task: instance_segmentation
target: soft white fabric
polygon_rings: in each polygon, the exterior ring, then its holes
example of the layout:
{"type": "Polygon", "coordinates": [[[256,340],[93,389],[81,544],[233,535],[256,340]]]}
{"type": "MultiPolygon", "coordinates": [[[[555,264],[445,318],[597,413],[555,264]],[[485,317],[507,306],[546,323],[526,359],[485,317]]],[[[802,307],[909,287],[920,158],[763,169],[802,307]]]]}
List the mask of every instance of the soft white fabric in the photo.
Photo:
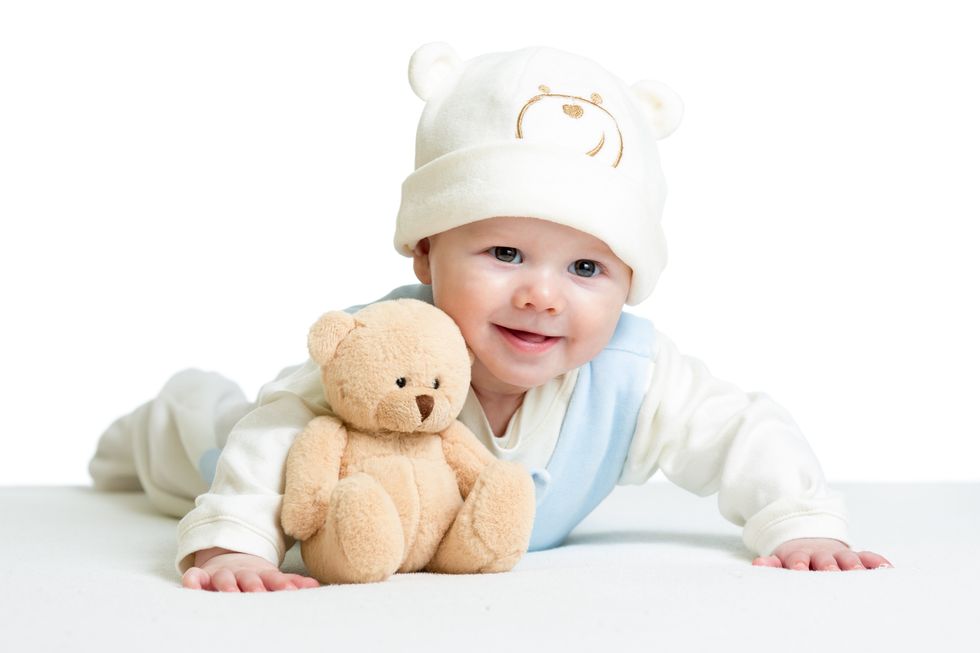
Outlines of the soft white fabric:
{"type": "MultiPolygon", "coordinates": [[[[574,531],[566,547],[526,555],[511,573],[453,576],[420,573],[397,575],[385,583],[262,594],[218,594],[181,589],[173,567],[175,519],[160,514],[143,493],[105,493],[74,487],[0,488],[2,582],[0,609],[4,650],[38,653],[93,650],[162,653],[226,650],[240,653],[279,650],[471,652],[530,651],[631,651],[645,646],[663,651],[792,651],[824,653],[842,651],[977,651],[975,589],[980,583],[980,565],[974,552],[980,535],[980,484],[843,485],[853,515],[856,546],[886,555],[896,568],[865,572],[813,573],[753,567],[736,528],[720,517],[713,504],[667,483],[653,482],[643,486],[621,486],[574,531]]],[[[303,571],[296,546],[283,563],[286,571],[303,571]]]]}
{"type": "Polygon", "coordinates": [[[660,221],[666,190],[655,141],[674,131],[683,112],[679,97],[663,84],[646,80],[629,85],[590,59],[550,47],[532,47],[509,52],[488,53],[463,62],[448,44],[439,42],[423,45],[413,55],[409,64],[409,81],[414,91],[426,104],[417,128],[415,171],[404,180],[394,242],[397,251],[409,256],[419,239],[474,221],[497,216],[533,217],[564,224],[600,238],[634,271],[627,303],[636,305],[650,294],[666,261],[666,248],[660,221]]]}

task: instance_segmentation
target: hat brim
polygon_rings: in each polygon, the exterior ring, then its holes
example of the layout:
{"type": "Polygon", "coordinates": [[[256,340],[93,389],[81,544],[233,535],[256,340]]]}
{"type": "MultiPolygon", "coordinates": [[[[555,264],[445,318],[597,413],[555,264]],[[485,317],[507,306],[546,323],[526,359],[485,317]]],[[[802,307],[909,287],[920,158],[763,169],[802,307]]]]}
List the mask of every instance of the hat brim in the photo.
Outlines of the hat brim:
{"type": "Polygon", "coordinates": [[[634,272],[627,304],[637,304],[650,294],[666,262],[666,249],[659,219],[664,197],[663,185],[639,183],[607,164],[549,143],[516,140],[500,143],[482,144],[452,151],[421,166],[404,180],[394,242],[396,250],[409,257],[420,239],[482,219],[499,216],[532,217],[556,222],[590,234],[604,241],[634,272]]]}

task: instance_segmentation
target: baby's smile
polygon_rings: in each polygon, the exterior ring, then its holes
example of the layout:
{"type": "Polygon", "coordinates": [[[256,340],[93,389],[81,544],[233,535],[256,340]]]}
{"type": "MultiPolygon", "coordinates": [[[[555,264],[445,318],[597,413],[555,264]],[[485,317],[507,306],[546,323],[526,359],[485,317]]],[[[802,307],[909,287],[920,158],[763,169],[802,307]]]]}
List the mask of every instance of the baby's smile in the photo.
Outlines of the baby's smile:
{"type": "Polygon", "coordinates": [[[520,351],[528,353],[542,353],[548,350],[559,341],[562,337],[543,334],[511,328],[497,324],[494,325],[507,342],[520,351]]]}

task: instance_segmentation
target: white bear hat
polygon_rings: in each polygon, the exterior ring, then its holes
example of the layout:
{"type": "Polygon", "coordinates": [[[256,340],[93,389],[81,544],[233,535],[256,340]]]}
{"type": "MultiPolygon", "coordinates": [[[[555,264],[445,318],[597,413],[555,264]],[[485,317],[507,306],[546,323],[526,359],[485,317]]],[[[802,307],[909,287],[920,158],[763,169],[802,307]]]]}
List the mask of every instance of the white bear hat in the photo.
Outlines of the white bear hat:
{"type": "Polygon", "coordinates": [[[464,62],[447,43],[435,42],[420,46],[410,58],[408,74],[412,90],[426,103],[417,129],[415,171],[404,180],[394,242],[399,253],[409,256],[420,239],[468,223],[495,216],[533,217],[563,224],[598,237],[633,270],[627,304],[635,305],[650,295],[666,262],[666,247],[660,221],[666,191],[655,141],[670,134],[679,123],[683,105],[675,93],[659,82],[641,81],[630,86],[588,58],[549,47],[531,47],[509,52],[487,53],[464,62]]]}

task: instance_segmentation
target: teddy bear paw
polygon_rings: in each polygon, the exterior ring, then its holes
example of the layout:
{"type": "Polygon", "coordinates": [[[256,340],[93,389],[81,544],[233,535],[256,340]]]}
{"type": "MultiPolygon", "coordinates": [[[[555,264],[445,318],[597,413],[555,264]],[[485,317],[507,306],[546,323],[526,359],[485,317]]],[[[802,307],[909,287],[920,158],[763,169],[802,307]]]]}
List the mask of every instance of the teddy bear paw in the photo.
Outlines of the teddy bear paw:
{"type": "Polygon", "coordinates": [[[311,538],[303,543],[302,550],[303,559],[311,573],[323,583],[362,583],[383,581],[397,571],[404,558],[404,535],[399,516],[391,498],[377,480],[364,474],[356,474],[341,481],[331,495],[329,515],[322,529],[311,538]]]}

